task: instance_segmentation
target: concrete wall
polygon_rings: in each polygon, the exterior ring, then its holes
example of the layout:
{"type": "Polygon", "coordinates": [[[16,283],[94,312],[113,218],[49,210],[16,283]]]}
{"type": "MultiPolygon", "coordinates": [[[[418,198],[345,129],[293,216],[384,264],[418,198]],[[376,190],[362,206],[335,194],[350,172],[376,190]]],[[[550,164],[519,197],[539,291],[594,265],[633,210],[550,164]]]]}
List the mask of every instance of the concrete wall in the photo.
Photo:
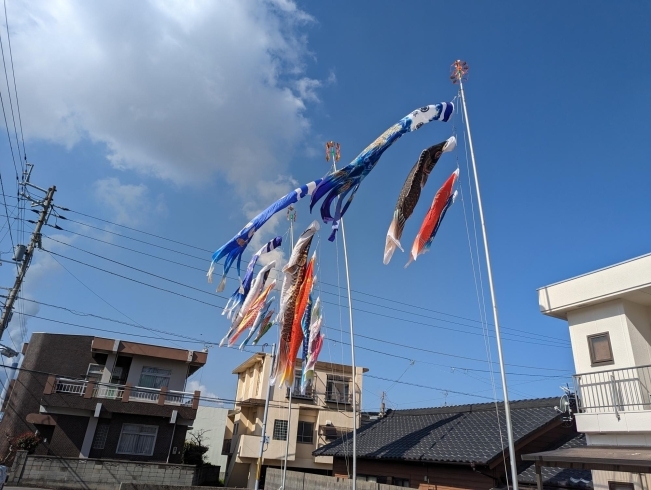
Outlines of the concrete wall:
{"type": "MultiPolygon", "coordinates": [[[[291,471],[287,471],[284,490],[311,490],[315,489],[324,490],[350,490],[351,486],[351,481],[346,478],[339,478],[291,471]]],[[[280,469],[268,468],[266,472],[265,485],[265,489],[273,489],[280,488],[282,481],[282,473],[280,469]]],[[[363,481],[357,481],[357,490],[396,490],[404,488],[396,486],[363,481]]]]}
{"type": "Polygon", "coordinates": [[[609,490],[609,482],[628,483],[632,483],[635,490],[648,490],[651,483],[651,476],[647,474],[628,473],[618,472],[602,471],[592,470],[593,486],[593,490],[609,490]]]}
{"type": "Polygon", "coordinates": [[[204,430],[203,439],[209,448],[205,456],[206,461],[214,465],[220,466],[224,472],[227,465],[227,455],[221,455],[228,413],[228,409],[215,407],[199,406],[196,417],[192,425],[194,429],[187,434],[186,439],[191,441],[190,433],[197,434],[204,430]]]}
{"type": "Polygon", "coordinates": [[[138,386],[143,367],[145,366],[171,370],[172,371],[169,383],[168,389],[176,391],[184,391],[186,378],[188,370],[188,364],[178,361],[141,356],[134,356],[129,370],[127,382],[134,386],[138,386]]]}
{"type": "Polygon", "coordinates": [[[22,450],[17,457],[11,471],[8,484],[12,485],[89,490],[118,490],[121,483],[134,483],[158,485],[191,486],[193,482],[195,470],[194,466],[153,463],[69,458],[62,458],[32,455],[27,456],[22,450]]]}

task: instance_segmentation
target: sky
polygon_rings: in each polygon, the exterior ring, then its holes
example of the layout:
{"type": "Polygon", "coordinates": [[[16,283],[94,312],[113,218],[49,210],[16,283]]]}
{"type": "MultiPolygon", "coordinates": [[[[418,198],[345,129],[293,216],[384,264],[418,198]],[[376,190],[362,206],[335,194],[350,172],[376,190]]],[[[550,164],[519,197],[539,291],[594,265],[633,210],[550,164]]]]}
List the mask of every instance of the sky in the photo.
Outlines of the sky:
{"type": "MultiPolygon", "coordinates": [[[[9,0],[1,31],[6,78],[0,81],[8,137],[0,137],[0,166],[9,214],[15,217],[16,175],[24,148],[34,168],[30,181],[43,188],[56,185],[57,214],[44,230],[43,246],[30,267],[20,301],[4,342],[19,347],[34,331],[100,336],[209,351],[207,365],[190,378],[187,389],[226,399],[234,398],[236,378],[231,371],[253,353],[216,347],[230,325],[220,310],[238,283],[233,271],[223,294],[205,280],[211,252],[232,237],[251,217],[291,189],[328,173],[323,144],[330,139],[341,143],[341,166],[349,162],[384,130],[418,107],[454,99],[459,88],[449,81],[450,63],[461,58],[471,66],[465,88],[487,226],[510,397],[516,399],[562,395],[559,386],[572,382],[573,362],[566,323],[540,314],[536,288],[651,251],[649,219],[651,72],[649,61],[651,3],[642,2],[406,2],[293,2],[289,0],[106,2],[9,0]],[[9,56],[8,21],[13,61],[9,56]]],[[[487,341],[481,323],[482,301],[490,315],[490,301],[479,228],[474,190],[469,180],[464,123],[458,111],[449,123],[433,122],[394,143],[362,184],[345,220],[352,295],[357,365],[367,368],[362,393],[363,410],[379,410],[382,391],[388,408],[401,409],[502,399],[492,316],[487,341]],[[459,166],[461,198],[450,209],[430,251],[405,270],[407,253],[397,252],[388,267],[382,264],[385,236],[402,183],[422,150],[454,134],[459,138],[458,149],[440,158],[405,229],[402,242],[408,249],[439,185],[459,166]]],[[[312,248],[318,252],[318,291],[324,302],[326,340],[320,360],[348,364],[351,359],[343,244],[327,242],[329,227],[324,225],[312,248]]],[[[281,212],[260,231],[244,256],[246,261],[260,244],[279,234],[286,243],[274,257],[279,265],[288,257],[289,224],[281,212]]],[[[2,260],[10,260],[13,243],[27,243],[33,224],[11,219],[12,235],[0,224],[2,260]]],[[[296,236],[318,217],[303,200],[297,206],[296,236]]],[[[6,262],[0,269],[0,285],[12,286],[16,268],[6,262]]],[[[278,338],[276,326],[264,340],[270,344],[278,338]]]]}

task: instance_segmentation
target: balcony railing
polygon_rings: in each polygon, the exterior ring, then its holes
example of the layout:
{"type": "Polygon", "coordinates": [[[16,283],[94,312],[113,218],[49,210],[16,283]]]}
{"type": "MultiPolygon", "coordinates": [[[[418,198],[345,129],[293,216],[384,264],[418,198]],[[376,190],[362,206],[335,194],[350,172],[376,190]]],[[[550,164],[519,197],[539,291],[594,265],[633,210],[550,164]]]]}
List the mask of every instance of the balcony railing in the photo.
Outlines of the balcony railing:
{"type": "Polygon", "coordinates": [[[80,396],[88,398],[94,398],[118,400],[125,402],[133,401],[166,405],[185,406],[197,409],[200,392],[185,392],[170,390],[166,388],[158,389],[103,383],[85,380],[78,380],[61,377],[50,376],[44,394],[60,393],[80,396]]]}
{"type": "MultiPolygon", "coordinates": [[[[315,401],[316,396],[316,392],[312,387],[308,387],[305,392],[306,393],[302,395],[300,387],[294,386],[291,393],[292,399],[296,399],[305,400],[315,401]]],[[[287,389],[286,394],[286,398],[289,398],[290,393],[290,389],[287,389]]]]}
{"type": "Polygon", "coordinates": [[[624,411],[640,411],[651,410],[651,365],[619,369],[574,375],[575,392],[578,396],[579,412],[588,413],[608,413],[624,411]]]}
{"type": "Polygon", "coordinates": [[[326,402],[332,403],[347,404],[352,404],[352,393],[343,393],[335,391],[326,391],[326,402]]]}

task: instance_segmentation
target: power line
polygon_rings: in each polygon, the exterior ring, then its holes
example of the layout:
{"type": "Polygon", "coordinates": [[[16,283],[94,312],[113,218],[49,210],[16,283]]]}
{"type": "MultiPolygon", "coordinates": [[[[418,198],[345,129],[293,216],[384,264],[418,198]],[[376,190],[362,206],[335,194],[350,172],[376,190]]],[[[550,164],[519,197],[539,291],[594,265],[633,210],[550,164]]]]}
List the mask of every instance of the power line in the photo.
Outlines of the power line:
{"type": "MultiPolygon", "coordinates": [[[[63,245],[83,252],[96,257],[122,266],[187,288],[196,291],[223,299],[228,300],[227,298],[199,288],[171,279],[150,272],[109,258],[89,251],[46,235],[44,237],[63,245]]],[[[483,336],[483,333],[470,332],[453,328],[397,317],[358,308],[353,309],[357,311],[399,321],[426,326],[432,328],[447,330],[457,333],[461,333],[478,336],[483,336]]],[[[566,348],[566,346],[556,344],[536,342],[518,339],[508,338],[504,338],[510,341],[551,347],[566,348]]],[[[54,252],[48,251],[50,253],[75,261],[75,259],[58,254],[54,252]]],[[[105,270],[83,262],[77,261],[82,264],[105,271],[105,270]]],[[[327,301],[323,301],[324,304],[337,305],[327,301]]],[[[396,310],[409,314],[403,310],[396,310]]],[[[136,280],[130,279],[136,282],[136,280]]]]}
{"type": "Polygon", "coordinates": [[[23,153],[25,162],[27,161],[23,130],[22,123],[22,119],[19,105],[19,101],[16,82],[15,71],[14,67],[12,49],[9,28],[8,23],[8,19],[6,5],[6,0],[4,0],[4,8],[6,23],[6,27],[9,49],[12,72],[14,87],[16,98],[17,112],[18,112],[21,135],[21,138],[23,146],[23,153]]]}
{"type": "MultiPolygon", "coordinates": [[[[197,256],[125,235],[71,219],[61,215],[56,217],[93,229],[131,240],[153,247],[159,248],[205,262],[206,258],[197,256]]],[[[95,237],[64,229],[58,225],[49,225],[58,230],[70,233],[113,246],[196,270],[205,270],[196,267],[112,243],[95,237]]],[[[210,250],[150,233],[107,220],[59,206],[55,206],[60,209],[68,211],[107,223],[154,237],[203,251],[210,252],[210,250]]],[[[399,304],[420,310],[427,311],[481,324],[482,321],[456,315],[376,295],[358,290],[351,289],[352,292],[399,304]]],[[[502,330],[511,330],[521,335],[528,335],[530,339],[545,342],[552,342],[566,344],[562,347],[570,347],[569,341],[555,337],[503,326],[502,330]]],[[[431,317],[387,306],[358,299],[357,302],[365,303],[371,305],[405,313],[416,316],[431,317]]],[[[440,318],[433,318],[440,321],[477,329],[483,331],[483,327],[477,327],[440,318]]],[[[338,288],[341,286],[321,281],[322,284],[338,288]]],[[[359,310],[367,313],[376,314],[370,311],[359,310]]],[[[337,294],[330,292],[326,291],[326,294],[337,294]]],[[[493,325],[487,321],[486,325],[493,325]]]]}

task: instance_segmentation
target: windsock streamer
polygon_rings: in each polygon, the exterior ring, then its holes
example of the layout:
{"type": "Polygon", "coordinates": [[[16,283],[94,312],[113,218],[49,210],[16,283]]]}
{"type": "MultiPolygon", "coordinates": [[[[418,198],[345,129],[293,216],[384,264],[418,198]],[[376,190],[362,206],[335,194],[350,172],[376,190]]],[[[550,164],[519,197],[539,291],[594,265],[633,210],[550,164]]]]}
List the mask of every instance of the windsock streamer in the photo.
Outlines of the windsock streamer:
{"type": "Polygon", "coordinates": [[[266,299],[270,292],[276,286],[276,282],[274,279],[253,302],[235,330],[233,332],[228,341],[228,346],[231,347],[235,344],[240,335],[248,328],[252,328],[260,313],[266,303],[266,299]]]}
{"type": "Polygon", "coordinates": [[[257,275],[251,286],[250,290],[239,311],[235,317],[228,332],[221,341],[219,345],[222,347],[226,341],[230,338],[233,333],[238,327],[244,317],[248,312],[252,304],[258,297],[262,291],[271,270],[275,265],[275,261],[272,261],[262,268],[257,275]]]}
{"type": "Polygon", "coordinates": [[[225,288],[226,276],[233,264],[237,260],[238,277],[240,274],[241,256],[256,232],[276,213],[282,210],[301,199],[313,193],[321,181],[321,179],[317,179],[292,191],[275,202],[255,217],[240,230],[234,237],[213,253],[210,267],[207,273],[208,282],[212,284],[212,277],[216,263],[223,258],[225,258],[223,269],[222,278],[216,291],[221,292],[225,288]]]}
{"type": "Polygon", "coordinates": [[[254,269],[261,255],[272,251],[282,245],[282,236],[277,236],[266,244],[252,256],[247,267],[244,278],[242,280],[240,285],[231,296],[221,315],[226,314],[229,319],[237,312],[237,308],[243,303],[250,290],[254,274],[254,269]]]}
{"type": "Polygon", "coordinates": [[[425,106],[412,112],[388,129],[356,157],[351,163],[337,171],[328,175],[321,181],[312,195],[310,206],[311,211],[318,201],[325,197],[320,208],[322,220],[326,223],[333,222],[333,230],[328,240],[334,241],[339,222],[349,207],[362,181],[375,166],[384,152],[405,133],[415,131],[427,123],[434,120],[448,121],[452,115],[454,107],[452,102],[425,106]],[[330,209],[336,200],[334,212],[330,209]]]}
{"type": "MultiPolygon", "coordinates": [[[[271,325],[270,321],[275,311],[269,309],[271,305],[275,299],[275,297],[271,297],[267,302],[261,311],[258,315],[246,338],[242,343],[239,348],[241,350],[247,345],[249,341],[258,330],[268,324],[270,329],[271,325]]],[[[259,334],[258,337],[261,337],[262,335],[259,334]]],[[[256,341],[259,339],[256,337],[256,341]]],[[[254,346],[256,342],[253,343],[254,346]]]]}
{"type": "Polygon", "coordinates": [[[450,176],[436,194],[432,204],[422,224],[419,232],[415,239],[412,247],[410,260],[405,266],[405,268],[420,255],[428,251],[444,217],[447,211],[456,198],[457,190],[453,194],[452,190],[459,175],[459,169],[457,169],[450,176]]]}
{"type": "Polygon", "coordinates": [[[280,299],[279,312],[277,318],[280,331],[280,340],[277,360],[271,381],[272,385],[278,382],[278,386],[282,385],[285,381],[290,358],[290,345],[293,339],[293,332],[294,320],[297,309],[299,296],[306,276],[309,251],[314,235],[320,228],[318,221],[313,221],[297,240],[288,262],[283,269],[284,276],[280,299]]]}
{"type": "Polygon", "coordinates": [[[390,226],[387,232],[383,262],[385,265],[389,263],[397,247],[404,251],[400,242],[406,221],[412,214],[419,200],[421,192],[425,185],[431,172],[443,153],[452,151],[456,146],[456,139],[453,135],[447,140],[430,147],[422,151],[418,160],[411,170],[401,189],[390,226]]]}
{"type": "Polygon", "coordinates": [[[321,304],[320,299],[318,296],[312,308],[308,340],[308,351],[303,360],[303,364],[301,384],[301,393],[305,394],[308,386],[313,382],[316,363],[323,344],[324,335],[320,333],[323,320],[321,309],[321,304]]]}

